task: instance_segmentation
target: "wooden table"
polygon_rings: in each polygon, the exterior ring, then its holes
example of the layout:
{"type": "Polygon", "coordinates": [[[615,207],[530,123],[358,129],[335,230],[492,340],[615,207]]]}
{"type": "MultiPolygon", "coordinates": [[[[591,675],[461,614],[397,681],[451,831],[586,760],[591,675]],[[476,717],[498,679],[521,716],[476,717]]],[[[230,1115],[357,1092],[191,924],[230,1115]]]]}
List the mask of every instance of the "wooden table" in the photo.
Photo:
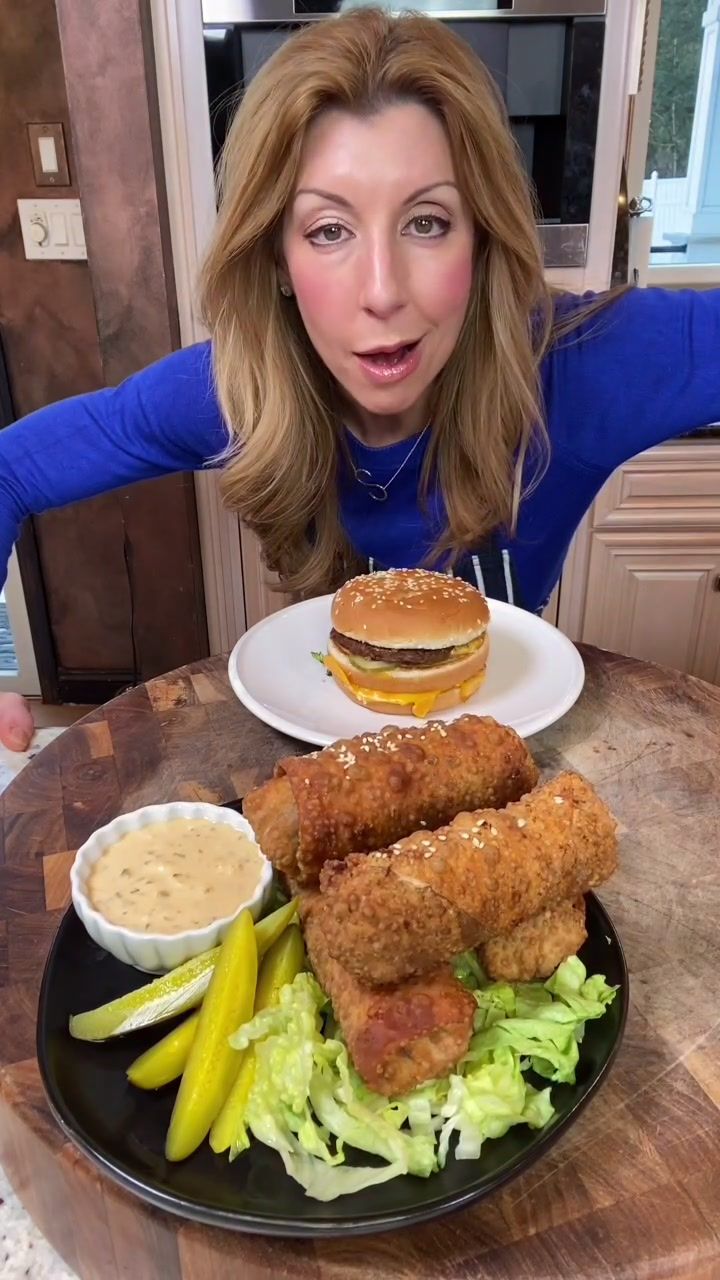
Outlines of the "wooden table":
{"type": "Polygon", "coordinates": [[[720,688],[634,661],[585,648],[588,680],[582,698],[569,715],[530,744],[545,774],[572,767],[591,778],[621,822],[621,871],[602,893],[624,942],[631,974],[632,1003],[623,1047],[607,1084],[568,1134],[524,1177],[478,1207],[416,1229],[357,1240],[283,1242],[208,1229],[153,1210],[112,1184],[65,1140],[48,1113],[34,1058],[36,1002],[45,956],[69,897],[68,874],[74,851],[92,830],[117,814],[150,802],[199,798],[222,803],[267,777],[277,756],[300,748],[258,722],[237,703],[227,684],[224,659],[209,660],[134,689],[77,723],[33,761],[0,800],[0,1157],[18,1194],[44,1233],[79,1275],[90,1280],[219,1280],[231,1271],[242,1280],[406,1278],[410,1280],[642,1278],[679,1277],[718,1280],[720,1271],[720,688]]]}

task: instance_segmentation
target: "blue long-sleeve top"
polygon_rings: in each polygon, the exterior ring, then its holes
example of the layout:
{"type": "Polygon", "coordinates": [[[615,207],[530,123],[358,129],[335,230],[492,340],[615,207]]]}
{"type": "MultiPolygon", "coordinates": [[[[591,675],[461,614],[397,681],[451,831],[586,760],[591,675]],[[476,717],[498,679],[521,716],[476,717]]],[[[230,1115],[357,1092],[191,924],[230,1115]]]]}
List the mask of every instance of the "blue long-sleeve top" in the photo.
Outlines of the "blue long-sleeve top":
{"type": "MultiPolygon", "coordinates": [[[[628,292],[556,344],[543,361],[542,381],[551,451],[550,464],[537,488],[522,502],[516,535],[500,536],[512,559],[525,606],[534,610],[543,606],[559,577],[567,548],[577,525],[610,474],[625,461],[656,444],[720,420],[720,290],[702,292],[647,289],[628,292]]],[[[203,469],[225,448],[229,437],[214,392],[210,343],[179,350],[113,388],[76,396],[41,409],[0,432],[0,584],[20,525],[27,516],[165,473],[203,469]]],[[[340,473],[339,500],[343,524],[355,549],[364,557],[386,566],[409,567],[422,564],[435,538],[441,498],[437,493],[425,511],[418,504],[418,487],[428,436],[424,437],[389,489],[386,503],[374,502],[347,467],[340,473]]],[[[408,440],[382,449],[368,448],[348,434],[351,460],[380,483],[388,482],[408,454],[408,440]]]]}

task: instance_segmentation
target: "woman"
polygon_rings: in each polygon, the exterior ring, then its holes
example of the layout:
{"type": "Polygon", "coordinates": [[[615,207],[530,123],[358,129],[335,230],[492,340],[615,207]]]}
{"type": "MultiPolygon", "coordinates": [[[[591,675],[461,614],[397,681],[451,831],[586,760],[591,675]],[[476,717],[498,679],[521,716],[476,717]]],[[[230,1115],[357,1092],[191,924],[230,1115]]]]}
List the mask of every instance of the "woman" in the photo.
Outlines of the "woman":
{"type": "Polygon", "coordinates": [[[78,397],[35,413],[0,435],[0,565],[4,566],[19,524],[29,514],[166,472],[221,464],[223,496],[261,538],[266,560],[290,590],[312,594],[332,588],[357,568],[435,564],[467,577],[491,594],[540,610],[557,580],[574,529],[608,476],[625,460],[660,441],[720,419],[720,294],[639,291],[601,299],[554,298],[546,287],[528,183],[493,82],[465,43],[433,19],[363,10],[305,28],[279,51],[252,82],[237,114],[224,153],[219,218],[202,279],[203,312],[213,342],[177,352],[114,389],[78,397]]]}

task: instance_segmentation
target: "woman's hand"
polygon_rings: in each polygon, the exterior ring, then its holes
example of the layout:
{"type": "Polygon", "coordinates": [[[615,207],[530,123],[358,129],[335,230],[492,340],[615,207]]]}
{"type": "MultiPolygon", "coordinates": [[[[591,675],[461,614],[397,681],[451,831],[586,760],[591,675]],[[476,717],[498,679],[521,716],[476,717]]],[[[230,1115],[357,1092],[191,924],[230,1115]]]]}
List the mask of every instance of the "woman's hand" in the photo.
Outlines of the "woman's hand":
{"type": "Polygon", "coordinates": [[[29,747],[34,731],[33,721],[27,702],[17,693],[0,693],[0,743],[11,750],[19,752],[25,751],[29,747]]]}

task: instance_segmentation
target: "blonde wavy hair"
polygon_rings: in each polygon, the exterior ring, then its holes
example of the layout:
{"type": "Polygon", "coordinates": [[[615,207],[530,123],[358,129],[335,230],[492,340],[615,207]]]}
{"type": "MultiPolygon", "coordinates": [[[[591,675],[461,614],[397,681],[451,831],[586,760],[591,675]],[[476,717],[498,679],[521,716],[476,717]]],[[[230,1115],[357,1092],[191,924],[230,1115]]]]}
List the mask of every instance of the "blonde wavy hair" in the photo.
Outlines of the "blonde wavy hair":
{"type": "Polygon", "coordinates": [[[549,455],[539,376],[542,357],[558,333],[551,290],[546,286],[533,198],[498,90],[486,69],[466,44],[439,21],[411,13],[394,17],[379,9],[360,9],[303,28],[278,50],[249,85],[232,123],[219,166],[220,213],[201,277],[202,314],[213,339],[214,376],[220,405],[232,433],[221,482],[224,500],[259,537],[266,566],[280,576],[282,588],[305,596],[333,589],[359,566],[339,523],[337,477],[341,445],[338,389],[309,341],[296,306],[279,295],[278,268],[283,215],[296,185],[305,135],[317,115],[331,106],[367,116],[397,101],[417,101],[436,113],[446,129],[458,184],[476,226],[475,279],[457,347],[433,387],[431,438],[425,462],[422,501],[434,473],[438,475],[449,521],[432,555],[453,560],[498,527],[515,528],[521,498],[541,476],[549,455]]]}

